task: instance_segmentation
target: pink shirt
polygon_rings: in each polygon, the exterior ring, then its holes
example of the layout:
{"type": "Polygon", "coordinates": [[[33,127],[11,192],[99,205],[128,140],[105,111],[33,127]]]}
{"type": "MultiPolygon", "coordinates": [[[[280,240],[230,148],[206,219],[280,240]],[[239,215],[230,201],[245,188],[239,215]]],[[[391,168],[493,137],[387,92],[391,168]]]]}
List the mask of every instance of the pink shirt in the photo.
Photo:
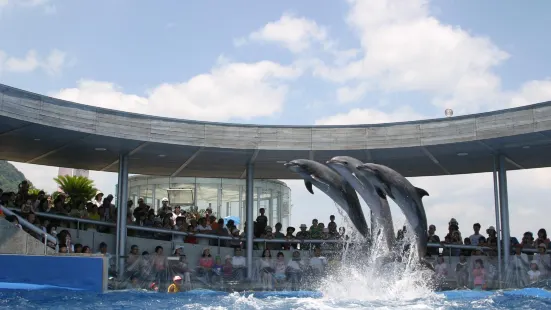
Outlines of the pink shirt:
{"type": "Polygon", "coordinates": [[[474,285],[483,285],[484,283],[485,271],[482,267],[481,269],[474,269],[472,273],[473,277],[474,277],[473,282],[474,285]]]}
{"type": "Polygon", "coordinates": [[[201,257],[199,261],[200,266],[206,268],[212,268],[213,264],[214,266],[214,261],[212,257],[201,257]]]}

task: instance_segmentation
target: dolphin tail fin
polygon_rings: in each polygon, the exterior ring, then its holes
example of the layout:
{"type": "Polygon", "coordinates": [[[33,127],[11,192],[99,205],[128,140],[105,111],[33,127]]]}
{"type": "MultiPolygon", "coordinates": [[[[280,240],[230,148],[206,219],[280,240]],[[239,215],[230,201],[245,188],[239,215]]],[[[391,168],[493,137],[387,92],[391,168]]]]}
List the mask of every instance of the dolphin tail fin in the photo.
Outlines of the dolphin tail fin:
{"type": "Polygon", "coordinates": [[[304,181],[305,183],[305,185],[308,191],[312,194],[314,194],[312,186],[312,183],[306,180],[304,181]]]}
{"type": "Polygon", "coordinates": [[[420,197],[422,198],[424,196],[429,196],[429,195],[427,191],[421,188],[415,187],[416,190],[419,196],[420,197]]]}

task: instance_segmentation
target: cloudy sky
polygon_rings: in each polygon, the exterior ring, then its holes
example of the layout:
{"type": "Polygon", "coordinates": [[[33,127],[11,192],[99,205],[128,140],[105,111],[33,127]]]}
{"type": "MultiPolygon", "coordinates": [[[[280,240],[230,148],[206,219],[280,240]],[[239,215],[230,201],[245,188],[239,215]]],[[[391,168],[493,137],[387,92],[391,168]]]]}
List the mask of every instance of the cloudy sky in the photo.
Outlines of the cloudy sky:
{"type": "MultiPolygon", "coordinates": [[[[199,120],[267,124],[344,124],[377,123],[442,117],[445,108],[453,108],[456,115],[487,111],[551,100],[550,62],[551,46],[546,38],[551,21],[548,17],[551,2],[542,0],[525,4],[513,1],[334,0],[274,1],[144,1],[0,0],[0,82],[9,85],[81,103],[126,111],[199,120]]],[[[443,234],[450,216],[457,218],[465,235],[475,221],[487,226],[495,224],[492,174],[411,178],[415,185],[426,189],[432,195],[424,199],[429,222],[437,225],[437,233],[443,234]]],[[[524,231],[545,227],[550,214],[547,197],[551,186],[551,169],[509,172],[509,202],[512,234],[518,236],[524,231]]],[[[321,193],[310,195],[300,181],[287,181],[293,192],[292,224],[309,223],[313,215],[326,222],[330,214],[337,213],[335,204],[321,193]]],[[[56,174],[56,168],[14,163],[37,186],[51,191],[55,189],[52,179],[56,174]]],[[[116,175],[92,171],[91,176],[102,191],[113,193],[116,175]]],[[[396,226],[401,226],[405,218],[393,205],[396,226]]]]}

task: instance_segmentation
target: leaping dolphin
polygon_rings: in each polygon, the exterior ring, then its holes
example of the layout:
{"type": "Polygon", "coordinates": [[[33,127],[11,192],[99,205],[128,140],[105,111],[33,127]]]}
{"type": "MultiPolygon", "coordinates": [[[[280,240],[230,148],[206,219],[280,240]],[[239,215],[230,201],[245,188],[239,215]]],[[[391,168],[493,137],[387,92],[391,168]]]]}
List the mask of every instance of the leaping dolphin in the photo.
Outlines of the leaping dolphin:
{"type": "Polygon", "coordinates": [[[304,159],[297,159],[284,164],[291,171],[298,173],[304,179],[305,185],[309,192],[314,194],[312,184],[325,193],[339,205],[347,214],[358,231],[365,237],[369,234],[368,226],[355,190],[346,180],[335,171],[324,165],[315,161],[304,159]]]}
{"type": "Polygon", "coordinates": [[[389,249],[391,249],[394,243],[395,237],[392,217],[389,205],[384,192],[371,184],[357,168],[364,163],[359,160],[348,156],[337,156],[327,161],[327,165],[336,171],[352,186],[363,199],[373,212],[375,218],[376,226],[371,234],[375,236],[379,228],[385,237],[389,249]]]}
{"type": "Polygon", "coordinates": [[[427,233],[427,220],[425,210],[422,201],[422,197],[430,195],[423,189],[415,187],[403,176],[391,168],[381,165],[370,163],[365,163],[357,167],[361,174],[372,184],[377,188],[382,190],[387,196],[394,200],[403,212],[416,235],[419,258],[423,261],[427,251],[427,244],[428,240],[427,233]]]}

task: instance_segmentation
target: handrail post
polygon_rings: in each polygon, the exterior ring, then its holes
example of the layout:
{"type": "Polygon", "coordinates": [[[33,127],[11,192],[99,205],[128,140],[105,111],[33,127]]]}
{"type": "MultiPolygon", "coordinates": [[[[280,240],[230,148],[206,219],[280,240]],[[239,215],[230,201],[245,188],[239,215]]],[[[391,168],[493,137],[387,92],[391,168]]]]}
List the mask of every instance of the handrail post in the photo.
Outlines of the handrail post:
{"type": "Polygon", "coordinates": [[[44,255],[47,255],[47,242],[48,242],[47,238],[47,234],[45,231],[43,236],[44,238],[44,255]]]}

